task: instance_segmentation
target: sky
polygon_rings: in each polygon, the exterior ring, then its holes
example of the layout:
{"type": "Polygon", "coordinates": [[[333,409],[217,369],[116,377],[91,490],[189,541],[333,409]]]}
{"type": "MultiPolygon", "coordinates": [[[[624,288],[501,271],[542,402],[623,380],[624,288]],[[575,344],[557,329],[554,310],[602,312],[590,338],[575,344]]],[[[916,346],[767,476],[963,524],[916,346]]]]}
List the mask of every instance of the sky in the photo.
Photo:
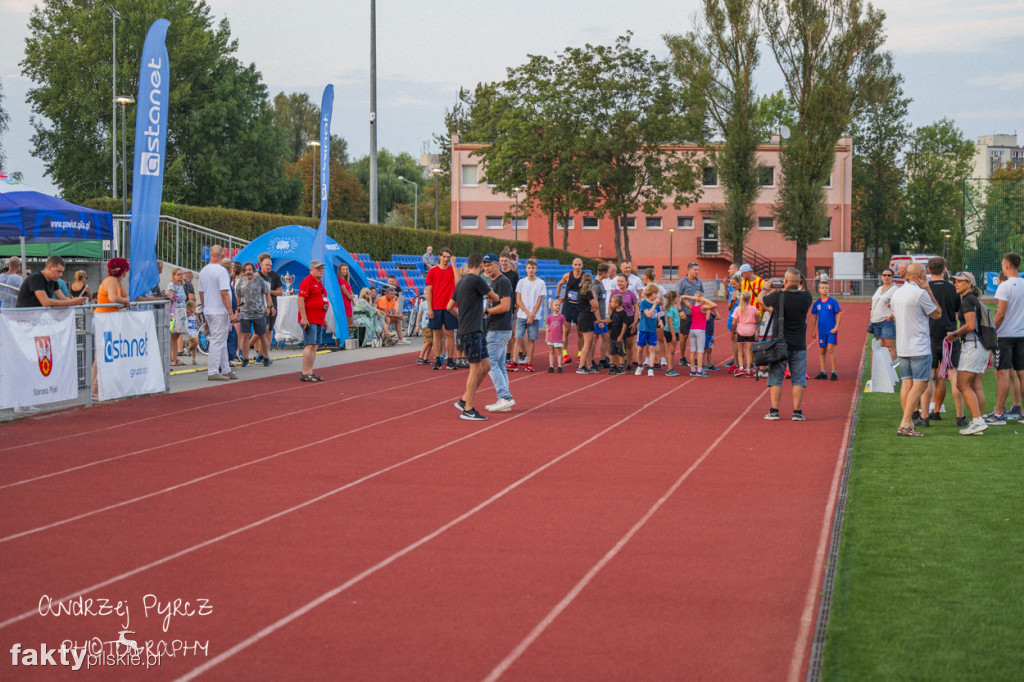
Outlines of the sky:
{"type": "MultiPolygon", "coordinates": [[[[632,30],[633,45],[667,57],[662,35],[691,29],[700,0],[647,0],[638,4],[617,0],[437,0],[430,2],[379,0],[376,5],[378,148],[418,155],[435,150],[430,138],[443,130],[443,115],[455,103],[458,89],[504,78],[506,68],[519,66],[532,54],[555,56],[567,47],[613,43],[617,36],[632,30]]],[[[949,117],[970,140],[992,133],[1019,133],[1018,143],[1024,145],[1024,59],[1020,47],[1024,33],[1024,0],[879,0],[873,4],[886,12],[887,47],[893,54],[896,68],[904,77],[911,125],[922,126],[949,117]]],[[[336,86],[332,130],[346,139],[352,159],[369,153],[370,0],[342,2],[303,0],[207,0],[215,19],[228,18],[241,61],[256,64],[271,97],[279,92],[306,92],[317,103],[327,82],[336,86]]],[[[45,191],[55,191],[42,163],[32,156],[30,110],[24,99],[32,84],[20,72],[32,0],[0,0],[0,70],[11,127],[2,140],[8,171],[23,171],[26,184],[45,191]]],[[[779,90],[783,82],[769,51],[764,48],[757,80],[758,92],[779,90]]]]}

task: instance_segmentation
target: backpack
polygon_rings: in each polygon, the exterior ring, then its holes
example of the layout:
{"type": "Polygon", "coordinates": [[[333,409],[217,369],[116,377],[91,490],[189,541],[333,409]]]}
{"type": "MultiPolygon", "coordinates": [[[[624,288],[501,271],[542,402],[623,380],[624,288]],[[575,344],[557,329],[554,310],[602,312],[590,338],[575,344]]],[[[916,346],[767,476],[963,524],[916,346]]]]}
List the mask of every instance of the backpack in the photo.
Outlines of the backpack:
{"type": "Polygon", "coordinates": [[[981,344],[986,350],[992,351],[997,348],[997,336],[992,314],[990,308],[982,302],[979,306],[976,323],[977,327],[976,331],[981,344]]]}

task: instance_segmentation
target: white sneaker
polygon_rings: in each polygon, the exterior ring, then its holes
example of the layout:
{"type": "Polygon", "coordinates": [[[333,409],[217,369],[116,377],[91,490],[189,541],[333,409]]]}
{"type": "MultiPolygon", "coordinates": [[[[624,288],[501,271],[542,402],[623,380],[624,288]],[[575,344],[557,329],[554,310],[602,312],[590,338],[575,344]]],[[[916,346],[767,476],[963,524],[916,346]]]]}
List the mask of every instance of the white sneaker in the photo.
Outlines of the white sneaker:
{"type": "Polygon", "coordinates": [[[516,404],[514,400],[501,398],[496,403],[486,406],[485,409],[490,412],[510,412],[512,407],[516,404]]]}
{"type": "Polygon", "coordinates": [[[407,339],[403,338],[396,343],[399,345],[410,345],[411,342],[407,339]]]}
{"type": "Polygon", "coordinates": [[[649,377],[655,377],[653,369],[648,369],[648,373],[647,373],[649,377]]]}
{"type": "Polygon", "coordinates": [[[966,428],[960,430],[959,433],[966,436],[977,435],[981,435],[989,426],[982,417],[973,420],[966,428]]]}
{"type": "Polygon", "coordinates": [[[641,366],[637,368],[635,372],[635,376],[641,376],[643,371],[643,366],[641,366]]]}

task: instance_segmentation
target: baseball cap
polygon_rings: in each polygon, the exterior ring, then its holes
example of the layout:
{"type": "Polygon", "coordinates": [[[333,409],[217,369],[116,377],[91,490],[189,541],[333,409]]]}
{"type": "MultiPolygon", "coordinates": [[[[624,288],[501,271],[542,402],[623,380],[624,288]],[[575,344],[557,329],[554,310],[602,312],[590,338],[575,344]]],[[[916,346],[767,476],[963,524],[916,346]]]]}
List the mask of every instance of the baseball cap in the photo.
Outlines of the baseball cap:
{"type": "Polygon", "coordinates": [[[487,253],[483,258],[483,262],[499,262],[498,256],[492,253],[487,253]]]}
{"type": "Polygon", "coordinates": [[[737,272],[737,274],[742,274],[748,272],[752,272],[752,268],[749,264],[743,263],[739,268],[737,272]]]}
{"type": "Polygon", "coordinates": [[[952,279],[959,280],[963,280],[968,282],[972,287],[976,287],[976,280],[973,274],[965,271],[961,271],[956,274],[952,279]]]}
{"type": "Polygon", "coordinates": [[[324,267],[324,263],[317,259],[313,259],[310,263],[310,271],[318,268],[324,267]]]}

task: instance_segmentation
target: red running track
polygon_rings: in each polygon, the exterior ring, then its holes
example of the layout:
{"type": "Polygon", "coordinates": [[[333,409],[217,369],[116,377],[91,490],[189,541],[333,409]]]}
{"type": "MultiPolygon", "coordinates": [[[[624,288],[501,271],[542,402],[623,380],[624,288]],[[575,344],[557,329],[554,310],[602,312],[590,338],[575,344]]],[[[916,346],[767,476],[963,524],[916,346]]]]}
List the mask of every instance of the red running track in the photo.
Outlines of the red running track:
{"type": "MultiPolygon", "coordinates": [[[[0,455],[0,656],[4,679],[56,679],[73,674],[66,666],[26,667],[10,650],[92,641],[109,650],[121,631],[153,652],[143,673],[120,645],[121,658],[89,670],[96,679],[523,679],[797,679],[804,671],[864,336],[859,330],[840,336],[840,382],[810,382],[805,401],[808,422],[791,423],[788,385],[784,387],[783,422],[766,423],[766,384],[719,373],[708,379],[513,374],[516,409],[481,424],[460,421],[452,405],[463,389],[466,372],[436,372],[411,363],[412,354],[324,369],[322,384],[298,384],[291,375],[124,402],[4,426],[0,455]],[[92,598],[90,613],[39,613],[47,603],[75,608],[92,598]],[[128,606],[119,614],[101,612],[102,599],[128,606]],[[167,617],[165,605],[189,601],[167,617]]],[[[864,330],[867,306],[847,304],[843,329],[864,330]]],[[[485,380],[480,402],[493,401],[493,390],[485,380]]]]}

